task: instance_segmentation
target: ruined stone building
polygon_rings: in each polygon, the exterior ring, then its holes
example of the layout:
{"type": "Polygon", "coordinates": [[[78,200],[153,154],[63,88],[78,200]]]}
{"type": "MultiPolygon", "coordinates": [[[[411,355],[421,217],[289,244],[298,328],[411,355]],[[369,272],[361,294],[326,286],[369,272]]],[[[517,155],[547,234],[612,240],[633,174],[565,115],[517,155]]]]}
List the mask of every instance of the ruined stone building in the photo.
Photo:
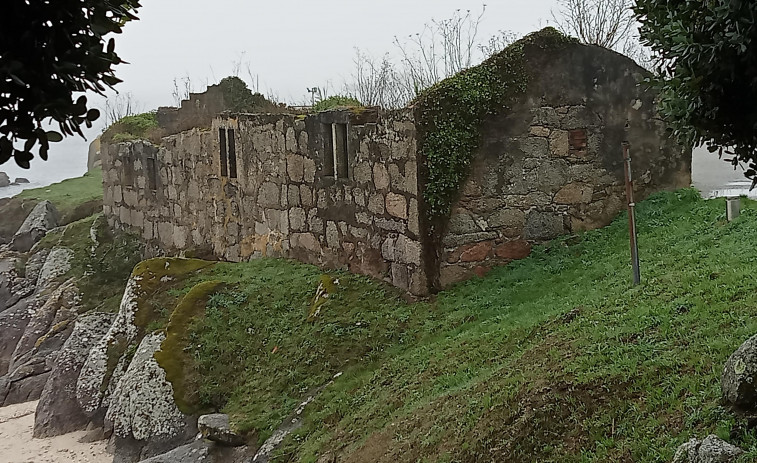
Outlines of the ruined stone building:
{"type": "Polygon", "coordinates": [[[528,255],[532,245],[568,233],[607,225],[625,206],[621,142],[630,141],[638,199],[658,190],[689,187],[691,152],[675,143],[654,110],[654,94],[640,84],[647,73],[629,59],[606,49],[575,43],[548,29],[516,43],[504,52],[438,86],[404,110],[347,109],[308,115],[278,114],[220,114],[208,127],[196,128],[163,138],[160,146],[141,141],[109,146],[104,156],[104,212],[114,226],[135,232],[167,253],[204,247],[222,259],[237,261],[266,256],[287,257],[329,268],[342,268],[380,278],[415,294],[424,294],[528,255]]]}

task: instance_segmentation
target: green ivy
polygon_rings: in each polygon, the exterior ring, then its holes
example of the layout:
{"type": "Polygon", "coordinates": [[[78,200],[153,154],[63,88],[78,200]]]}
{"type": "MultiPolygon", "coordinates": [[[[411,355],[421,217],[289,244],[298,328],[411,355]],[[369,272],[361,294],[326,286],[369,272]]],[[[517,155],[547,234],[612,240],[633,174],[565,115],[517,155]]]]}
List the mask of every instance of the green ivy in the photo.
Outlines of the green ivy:
{"type": "Polygon", "coordinates": [[[553,28],[549,27],[533,33],[514,43],[477,66],[463,71],[433,86],[417,97],[414,103],[419,132],[419,151],[425,159],[426,175],[424,195],[428,218],[433,221],[448,215],[462,185],[469,173],[471,163],[480,143],[480,128],[488,116],[510,110],[527,88],[528,80],[525,63],[524,47],[532,45],[542,48],[549,48],[576,40],[565,36],[553,28]]]}

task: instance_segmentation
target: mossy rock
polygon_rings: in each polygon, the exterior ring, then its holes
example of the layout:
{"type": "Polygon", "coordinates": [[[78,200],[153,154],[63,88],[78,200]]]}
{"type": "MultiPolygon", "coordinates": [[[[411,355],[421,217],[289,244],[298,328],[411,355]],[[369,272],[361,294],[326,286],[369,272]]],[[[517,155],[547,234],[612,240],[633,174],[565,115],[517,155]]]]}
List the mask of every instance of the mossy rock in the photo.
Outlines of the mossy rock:
{"type": "Polygon", "coordinates": [[[208,298],[224,285],[221,281],[214,280],[200,283],[193,287],[180,301],[172,313],[166,329],[166,337],[159,351],[155,353],[155,358],[166,373],[166,377],[173,387],[176,404],[182,412],[188,415],[193,415],[205,411],[201,409],[196,385],[198,381],[197,374],[193,372],[191,359],[187,358],[187,350],[190,344],[188,336],[190,325],[199,318],[203,318],[208,298]]]}
{"type": "Polygon", "coordinates": [[[165,290],[188,277],[195,272],[214,265],[215,263],[197,259],[177,258],[154,258],[138,263],[132,273],[132,278],[138,279],[138,293],[137,310],[135,316],[134,323],[143,333],[155,320],[160,318],[159,309],[161,305],[170,304],[170,299],[176,299],[165,290]]]}

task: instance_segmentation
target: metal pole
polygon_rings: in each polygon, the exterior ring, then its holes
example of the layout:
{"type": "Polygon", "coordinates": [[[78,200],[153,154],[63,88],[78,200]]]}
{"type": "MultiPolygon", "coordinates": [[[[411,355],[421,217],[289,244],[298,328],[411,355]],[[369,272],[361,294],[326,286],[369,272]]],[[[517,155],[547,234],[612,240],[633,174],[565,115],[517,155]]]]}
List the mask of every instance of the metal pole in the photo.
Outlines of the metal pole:
{"type": "Polygon", "coordinates": [[[630,146],[629,141],[623,141],[623,150],[624,168],[626,184],[626,192],[628,204],[628,210],[629,230],[631,254],[631,261],[633,269],[633,286],[640,285],[640,268],[638,251],[637,234],[635,216],[635,205],[633,193],[633,183],[631,167],[630,146]]]}

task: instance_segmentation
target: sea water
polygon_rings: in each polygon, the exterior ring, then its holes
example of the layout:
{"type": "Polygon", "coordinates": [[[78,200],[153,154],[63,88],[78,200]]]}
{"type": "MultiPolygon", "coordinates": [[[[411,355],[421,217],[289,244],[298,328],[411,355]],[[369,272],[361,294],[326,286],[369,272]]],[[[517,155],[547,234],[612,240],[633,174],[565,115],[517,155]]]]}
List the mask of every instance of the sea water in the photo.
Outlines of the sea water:
{"type": "Polygon", "coordinates": [[[31,183],[0,188],[0,198],[12,197],[26,189],[43,187],[70,178],[82,176],[87,170],[87,163],[89,142],[82,139],[77,136],[66,139],[60,143],[52,144],[48,156],[48,160],[44,161],[37,157],[31,161],[31,169],[23,169],[17,166],[13,158],[0,166],[0,172],[5,172],[12,182],[19,177],[28,179],[31,183]]]}

